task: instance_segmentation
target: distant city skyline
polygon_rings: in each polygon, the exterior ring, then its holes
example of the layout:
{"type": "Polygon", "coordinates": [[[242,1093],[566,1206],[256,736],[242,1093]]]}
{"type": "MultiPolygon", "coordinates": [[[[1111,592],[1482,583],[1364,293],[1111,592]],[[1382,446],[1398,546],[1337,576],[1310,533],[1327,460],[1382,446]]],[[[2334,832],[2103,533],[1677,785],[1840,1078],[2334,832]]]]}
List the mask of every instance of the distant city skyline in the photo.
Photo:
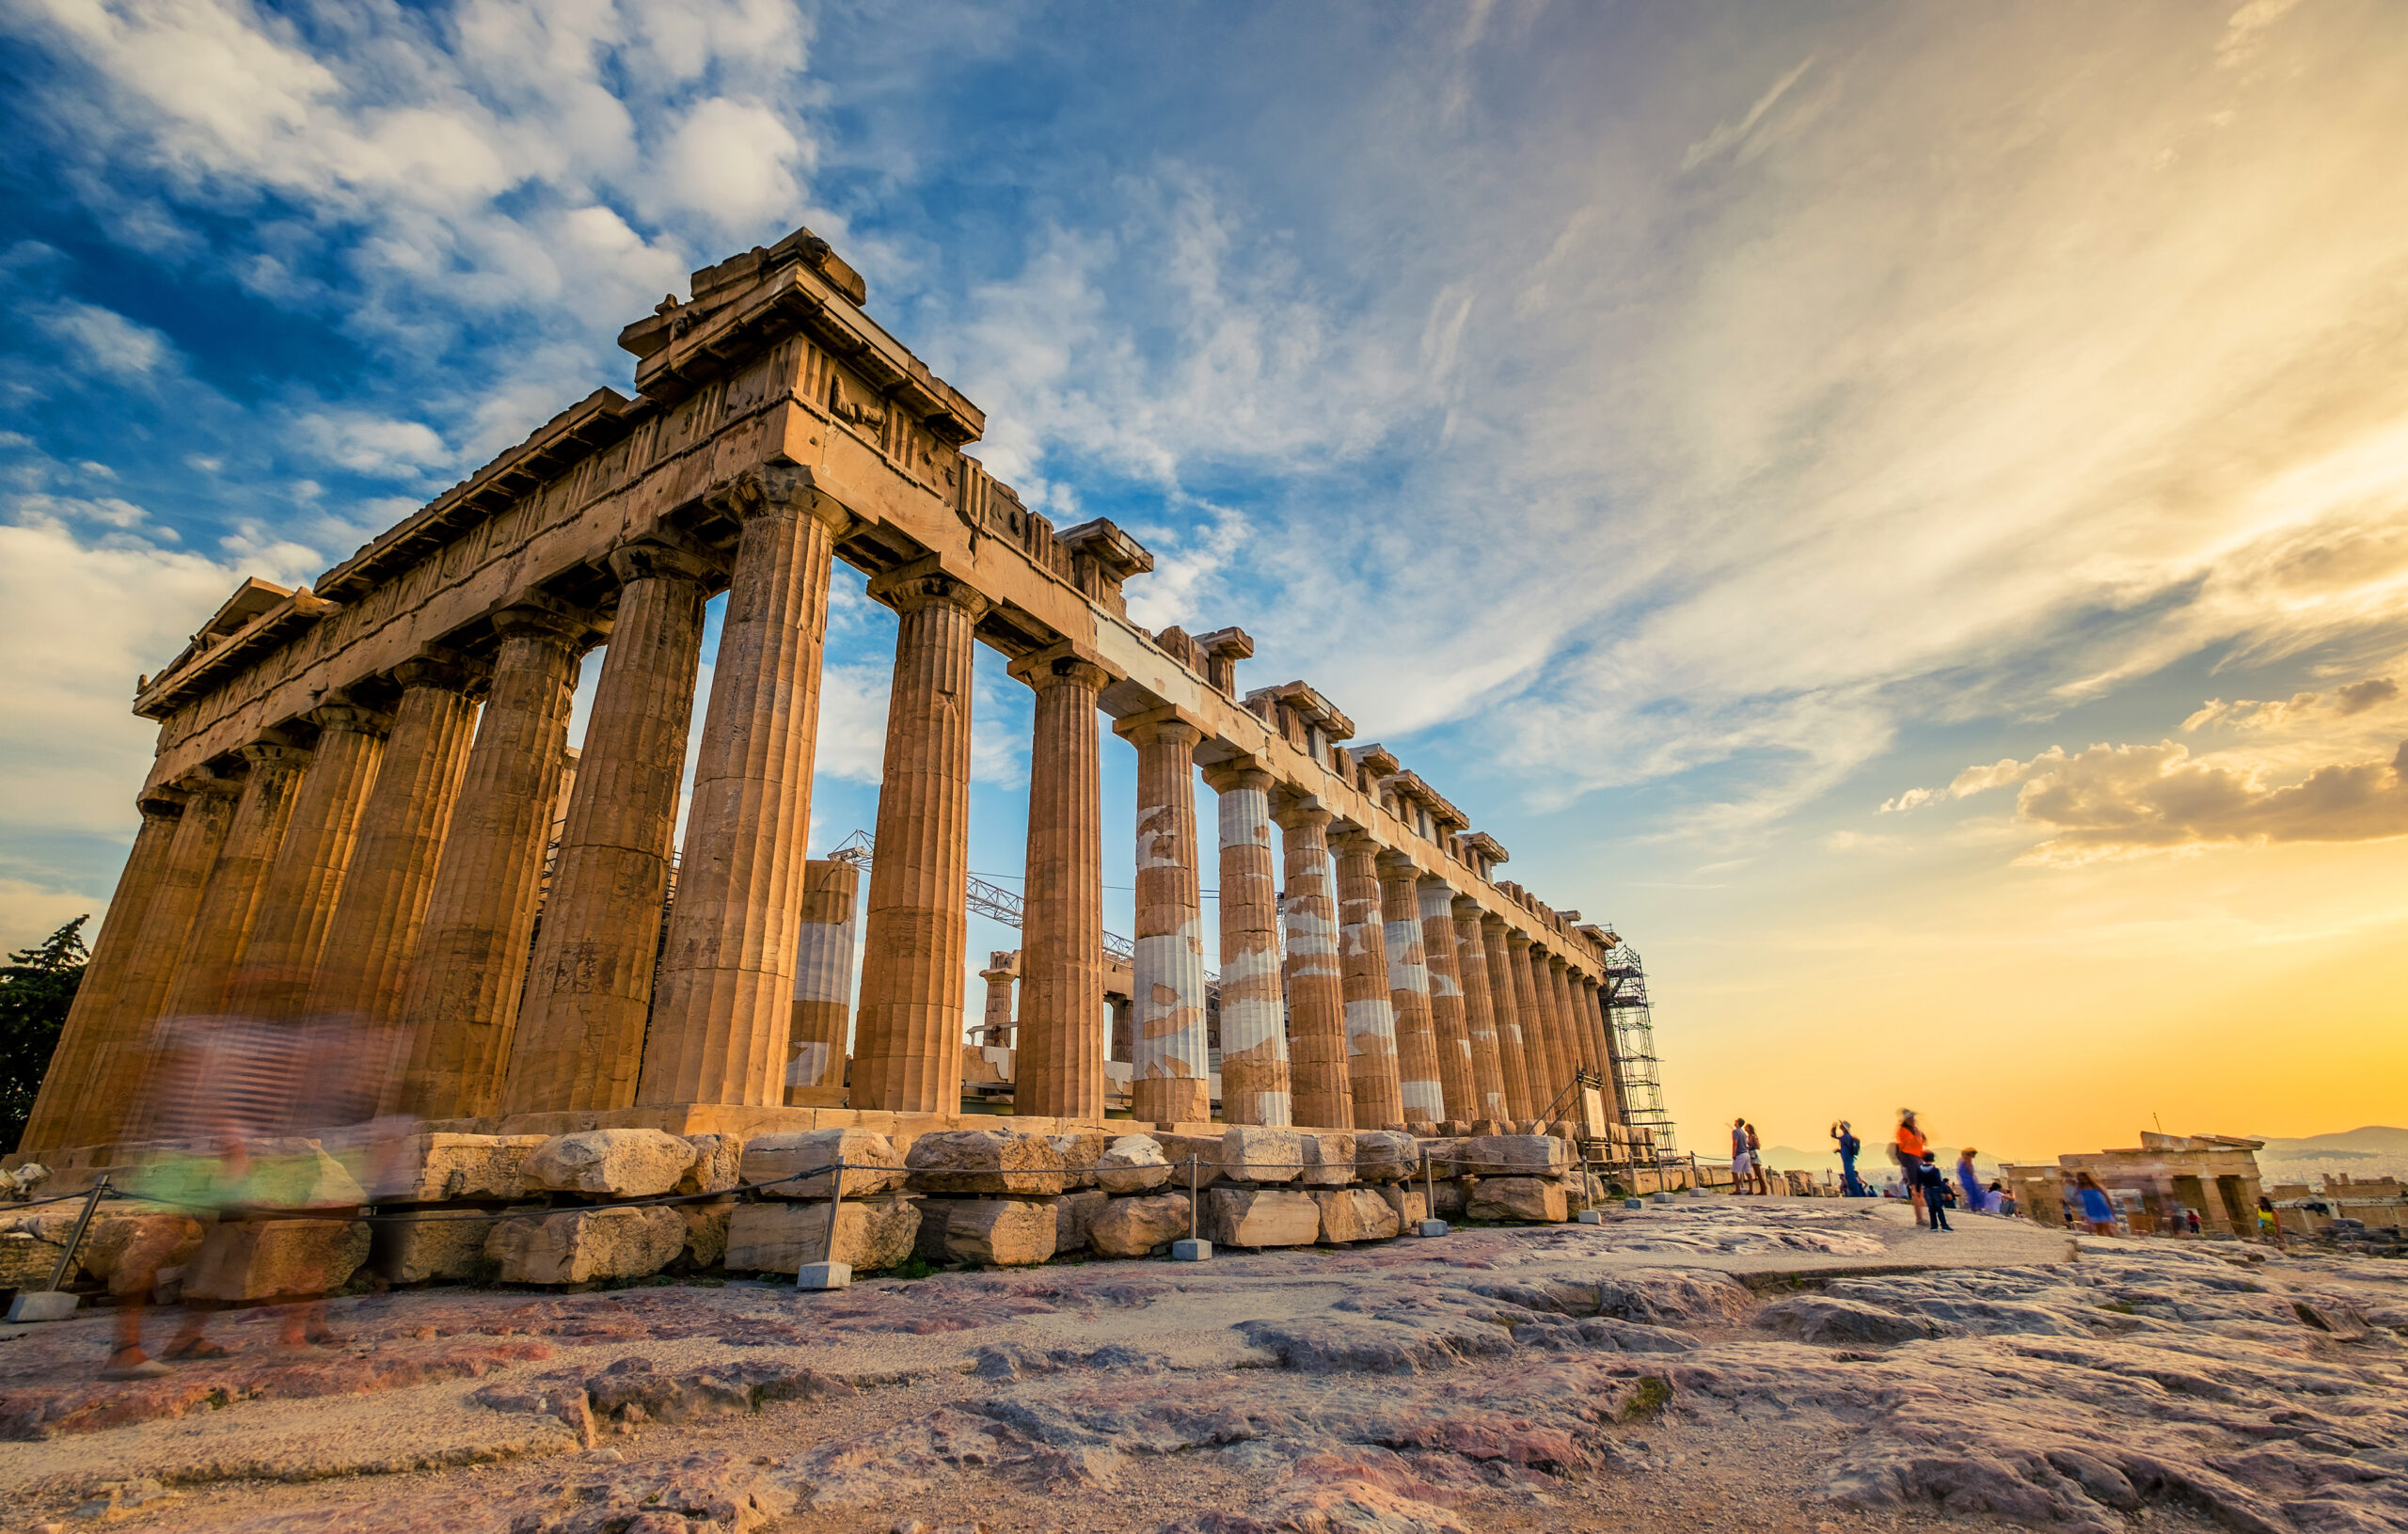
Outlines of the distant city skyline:
{"type": "MultiPolygon", "coordinates": [[[[126,704],[244,576],[301,584],[596,387],[630,387],[615,336],[706,263],[808,223],[867,277],[870,311],[989,414],[982,459],[1055,523],[1109,515],[1157,556],[1129,594],[1141,622],[1256,633],[1255,686],[1305,677],[1511,849],[1502,875],[1616,927],[1646,957],[1668,1098],[1687,1145],[1712,1155],[1734,1115],[1810,1152],[1838,1116],[1877,1143],[1909,1104],[1942,1141],[2036,1156],[2130,1143],[2136,1130],[2303,1136],[2399,1120],[2408,1040],[2408,227],[2395,212],[2408,32],[2373,4],[2133,5],[2098,13],[1836,7],[932,7],[911,27],[865,8],[714,0],[680,7],[119,8],[36,0],[0,17],[16,133],[0,149],[14,216],[0,249],[0,662],[14,684],[0,760],[0,947],[106,908],[154,731],[126,704]]],[[[813,852],[873,823],[893,621],[840,569],[831,625],[813,852]]],[[[1015,878],[1024,838],[1027,691],[980,656],[971,866],[1015,878]]],[[[1105,739],[1106,826],[1134,817],[1130,752],[1105,739]]],[[[1107,836],[1107,924],[1130,931],[1128,838],[1107,836]]],[[[974,955],[1015,940],[980,919],[974,955]]]]}

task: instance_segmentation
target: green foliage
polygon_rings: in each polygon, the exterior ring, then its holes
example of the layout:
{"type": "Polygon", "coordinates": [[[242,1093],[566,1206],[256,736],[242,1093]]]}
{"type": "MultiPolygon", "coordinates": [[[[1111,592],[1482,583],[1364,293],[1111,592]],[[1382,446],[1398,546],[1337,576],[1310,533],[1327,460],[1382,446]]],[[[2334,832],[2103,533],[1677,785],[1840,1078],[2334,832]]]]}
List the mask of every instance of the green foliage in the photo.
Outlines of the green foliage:
{"type": "Polygon", "coordinates": [[[923,1256],[915,1253],[902,1263],[890,1270],[887,1276],[908,1281],[927,1278],[935,1270],[923,1256]]]}
{"type": "Polygon", "coordinates": [[[1655,1419],[1660,1415],[1673,1394],[1667,1381],[1656,1376],[1642,1376],[1637,1381],[1634,1392],[1621,1411],[1621,1419],[1626,1422],[1641,1422],[1655,1419]]]}
{"type": "Polygon", "coordinates": [[[14,1150],[27,1124],[38,1093],[89,957],[79,934],[89,915],[67,923],[37,947],[9,954],[8,965],[0,966],[0,1151],[14,1150]]]}

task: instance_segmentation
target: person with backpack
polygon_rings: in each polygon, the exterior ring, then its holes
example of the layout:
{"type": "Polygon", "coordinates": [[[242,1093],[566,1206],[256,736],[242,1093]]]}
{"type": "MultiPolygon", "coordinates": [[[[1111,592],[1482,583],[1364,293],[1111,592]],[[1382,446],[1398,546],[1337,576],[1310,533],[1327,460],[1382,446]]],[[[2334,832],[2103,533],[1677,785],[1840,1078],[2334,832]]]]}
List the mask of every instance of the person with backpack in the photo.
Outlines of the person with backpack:
{"type": "Polygon", "coordinates": [[[1844,1194],[1848,1197],[1869,1196],[1857,1172],[1856,1160],[1861,1151],[1861,1141],[1853,1134],[1848,1121],[1843,1120],[1835,1123],[1830,1131],[1842,1162],[1844,1194]]]}
{"type": "Polygon", "coordinates": [[[1953,1231],[1945,1212],[1947,1179],[1938,1164],[1936,1153],[1925,1149],[1915,1168],[1916,1180],[1929,1213],[1929,1228],[1935,1231],[1953,1231]]]}

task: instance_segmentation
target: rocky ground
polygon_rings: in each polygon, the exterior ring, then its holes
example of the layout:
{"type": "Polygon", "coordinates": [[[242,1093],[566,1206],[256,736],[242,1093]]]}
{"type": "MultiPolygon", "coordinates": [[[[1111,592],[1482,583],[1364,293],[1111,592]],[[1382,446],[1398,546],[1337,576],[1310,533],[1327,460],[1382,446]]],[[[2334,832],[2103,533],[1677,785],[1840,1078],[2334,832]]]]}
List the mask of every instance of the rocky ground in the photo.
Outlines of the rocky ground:
{"type": "Polygon", "coordinates": [[[0,1527],[111,1518],[136,1528],[642,1534],[989,1529],[1204,1534],[1752,1528],[1805,1530],[1954,1526],[2321,1531],[2408,1528],[2408,1263],[2280,1255],[2230,1243],[2082,1240],[2018,1222],[1960,1216],[1957,1235],[1916,1231],[1897,1206],[1838,1201],[1685,1199],[1587,1226],[1463,1229],[1435,1240],[1223,1256],[1202,1265],[1101,1261],[864,1282],[837,1294],[707,1279],[581,1294],[436,1288],[338,1302],[343,1347],[280,1352],[271,1311],[218,1317],[229,1355],[141,1385],[97,1384],[107,1319],[5,1329],[0,1361],[0,1527]]]}

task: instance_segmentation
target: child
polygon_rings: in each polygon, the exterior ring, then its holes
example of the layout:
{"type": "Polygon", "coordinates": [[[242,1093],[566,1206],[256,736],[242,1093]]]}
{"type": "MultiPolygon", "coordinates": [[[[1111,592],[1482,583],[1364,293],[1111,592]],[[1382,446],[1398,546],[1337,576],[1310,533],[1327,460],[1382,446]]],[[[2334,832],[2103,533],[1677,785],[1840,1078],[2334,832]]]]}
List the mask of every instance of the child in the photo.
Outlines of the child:
{"type": "Polygon", "coordinates": [[[1947,1221],[1945,1207],[1947,1180],[1938,1164],[1936,1152],[1925,1150],[1914,1169],[1915,1181],[1924,1193],[1924,1200],[1929,1211],[1929,1228],[1939,1232],[1954,1230],[1947,1221]]]}

